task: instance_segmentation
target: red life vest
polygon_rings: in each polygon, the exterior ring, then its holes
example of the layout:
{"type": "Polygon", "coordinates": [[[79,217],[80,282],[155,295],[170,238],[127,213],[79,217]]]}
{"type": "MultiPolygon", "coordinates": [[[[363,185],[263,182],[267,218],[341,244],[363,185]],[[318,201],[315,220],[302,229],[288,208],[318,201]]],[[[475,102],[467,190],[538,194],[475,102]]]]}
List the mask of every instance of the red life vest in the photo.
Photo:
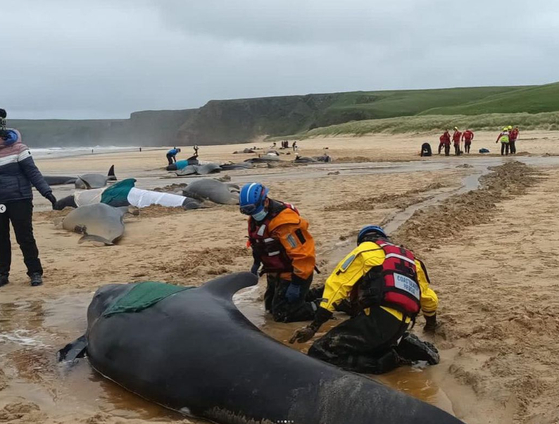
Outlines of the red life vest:
{"type": "Polygon", "coordinates": [[[291,204],[274,201],[268,214],[262,223],[258,223],[251,217],[248,223],[249,242],[256,255],[261,261],[263,265],[263,272],[281,273],[293,271],[292,261],[280,241],[271,237],[268,231],[271,221],[287,208],[289,208],[299,214],[299,211],[291,204]]]}
{"type": "Polygon", "coordinates": [[[385,254],[385,260],[381,266],[371,268],[360,285],[363,292],[358,295],[361,299],[361,307],[378,306],[385,306],[396,310],[414,319],[420,310],[421,289],[417,277],[417,269],[413,252],[383,240],[378,240],[374,242],[382,248],[385,254]]]}

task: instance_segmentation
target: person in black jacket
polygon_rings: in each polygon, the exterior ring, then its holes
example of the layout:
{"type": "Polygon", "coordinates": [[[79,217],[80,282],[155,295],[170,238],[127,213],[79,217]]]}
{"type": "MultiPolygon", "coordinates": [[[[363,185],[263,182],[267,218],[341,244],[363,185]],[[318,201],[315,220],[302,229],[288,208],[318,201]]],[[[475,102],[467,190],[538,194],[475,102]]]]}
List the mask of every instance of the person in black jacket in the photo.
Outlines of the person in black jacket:
{"type": "Polygon", "coordinates": [[[21,135],[17,130],[7,129],[5,123],[6,113],[4,109],[0,109],[1,126],[0,131],[0,287],[9,283],[9,274],[11,262],[10,221],[13,226],[17,241],[22,251],[32,286],[38,286],[42,284],[43,271],[36,242],[33,235],[32,220],[32,185],[55,206],[56,200],[49,186],[36,166],[29,150],[21,141],[21,135]]]}

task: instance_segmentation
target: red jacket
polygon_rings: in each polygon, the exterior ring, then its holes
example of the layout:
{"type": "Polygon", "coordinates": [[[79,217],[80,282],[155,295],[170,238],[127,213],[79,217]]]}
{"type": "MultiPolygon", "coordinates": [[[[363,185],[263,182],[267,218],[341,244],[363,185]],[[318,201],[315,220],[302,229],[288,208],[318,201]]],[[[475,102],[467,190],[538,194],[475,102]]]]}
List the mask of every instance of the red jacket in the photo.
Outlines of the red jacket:
{"type": "Polygon", "coordinates": [[[452,137],[454,144],[460,144],[461,137],[462,133],[460,131],[456,131],[453,133],[453,137],[452,137]]]}
{"type": "Polygon", "coordinates": [[[462,139],[468,142],[472,141],[474,137],[474,133],[472,131],[468,130],[462,134],[462,139]]]}
{"type": "Polygon", "coordinates": [[[516,141],[516,140],[518,136],[519,130],[517,129],[515,129],[511,131],[509,135],[509,139],[512,141],[516,141]]]}
{"type": "Polygon", "coordinates": [[[450,137],[450,135],[447,130],[440,138],[440,144],[449,145],[451,140],[450,137]]]}

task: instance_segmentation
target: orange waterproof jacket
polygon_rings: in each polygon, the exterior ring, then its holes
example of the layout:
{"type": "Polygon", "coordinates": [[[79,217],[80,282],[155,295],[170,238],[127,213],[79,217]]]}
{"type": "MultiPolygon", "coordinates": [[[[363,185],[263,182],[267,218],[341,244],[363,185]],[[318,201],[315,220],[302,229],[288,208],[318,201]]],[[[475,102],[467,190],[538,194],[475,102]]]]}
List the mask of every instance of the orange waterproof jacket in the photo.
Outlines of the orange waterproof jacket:
{"type": "Polygon", "coordinates": [[[307,221],[301,217],[295,209],[273,200],[268,217],[261,223],[257,223],[253,218],[249,218],[249,242],[262,263],[264,267],[264,272],[274,272],[279,273],[281,278],[291,280],[292,273],[302,279],[307,279],[312,275],[316,264],[315,242],[308,230],[309,225],[307,221]]]}

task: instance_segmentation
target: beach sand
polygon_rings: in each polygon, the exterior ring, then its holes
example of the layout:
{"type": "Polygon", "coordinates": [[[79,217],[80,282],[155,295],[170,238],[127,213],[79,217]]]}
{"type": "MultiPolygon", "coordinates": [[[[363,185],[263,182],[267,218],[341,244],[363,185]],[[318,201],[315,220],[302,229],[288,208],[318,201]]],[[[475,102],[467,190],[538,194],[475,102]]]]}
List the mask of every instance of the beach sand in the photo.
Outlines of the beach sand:
{"type": "MultiPolygon", "coordinates": [[[[422,317],[413,331],[435,343],[441,351],[442,363],[419,372],[403,368],[380,380],[453,412],[468,423],[559,423],[557,378],[559,362],[559,291],[558,252],[559,247],[559,134],[554,132],[524,132],[517,143],[518,159],[531,163],[532,175],[522,166],[511,165],[500,176],[505,183],[486,182],[484,193],[467,193],[420,210],[394,234],[396,239],[412,247],[427,265],[434,290],[439,294],[441,327],[433,338],[422,334],[422,317]]],[[[246,220],[234,205],[187,211],[150,208],[126,219],[126,234],[117,245],[107,247],[78,242],[80,236],[57,228],[53,223],[67,212],[49,211],[48,202],[36,195],[34,227],[45,272],[44,287],[29,288],[19,248],[14,240],[11,284],[0,289],[0,422],[115,423],[204,422],[181,417],[142,400],[95,375],[84,361],[69,373],[56,365],[56,351],[85,331],[85,309],[95,289],[103,284],[155,280],[194,286],[225,273],[248,270],[252,261],[246,246],[246,220]]],[[[422,158],[418,154],[422,142],[429,141],[436,152],[437,135],[377,135],[299,140],[299,154],[310,157],[327,151],[335,162],[304,166],[259,167],[251,170],[226,172],[234,183],[263,180],[270,189],[270,197],[294,203],[310,223],[310,230],[316,240],[318,263],[323,273],[315,277],[315,283],[323,282],[337,261],[352,248],[357,230],[365,224],[388,222],[409,205],[429,205],[435,197],[455,193],[469,175],[515,160],[493,154],[422,158]]],[[[138,151],[43,159],[36,161],[44,174],[72,175],[105,171],[114,163],[118,179],[135,177],[139,188],[148,189],[192,181],[164,171],[166,149],[145,149],[138,151]]],[[[279,327],[266,320],[259,302],[252,301],[243,310],[264,330],[283,342],[300,323],[279,327]]],[[[241,161],[254,155],[231,153],[248,145],[201,146],[200,158],[209,161],[241,161]]],[[[471,151],[486,147],[497,153],[494,133],[478,133],[471,151]]],[[[72,187],[53,187],[57,198],[73,193],[72,187]]],[[[185,146],[178,159],[188,158],[191,148],[185,146]]],[[[256,147],[270,147],[270,143],[258,142],[256,147]]],[[[285,162],[295,156],[280,155],[285,162]]]]}

